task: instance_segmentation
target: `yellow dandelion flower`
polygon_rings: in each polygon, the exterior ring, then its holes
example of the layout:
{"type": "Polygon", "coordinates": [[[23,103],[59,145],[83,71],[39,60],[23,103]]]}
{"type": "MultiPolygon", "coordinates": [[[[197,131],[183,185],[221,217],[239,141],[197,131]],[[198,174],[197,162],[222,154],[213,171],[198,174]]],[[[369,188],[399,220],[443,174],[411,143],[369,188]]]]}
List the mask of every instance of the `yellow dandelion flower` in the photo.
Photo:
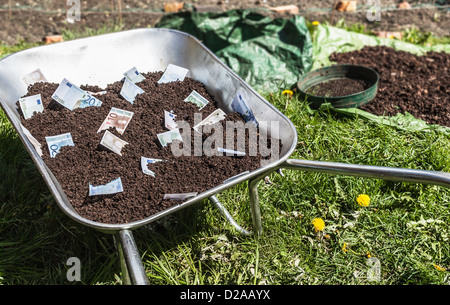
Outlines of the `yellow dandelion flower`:
{"type": "Polygon", "coordinates": [[[346,243],[344,243],[342,247],[342,251],[345,253],[349,252],[348,251],[348,244],[346,243]]]}
{"type": "Polygon", "coordinates": [[[436,264],[433,264],[435,268],[439,271],[446,271],[446,268],[440,266],[436,264]]]}
{"type": "Polygon", "coordinates": [[[369,206],[370,202],[370,200],[371,200],[369,196],[365,194],[360,194],[357,198],[356,200],[359,205],[365,207],[369,206]]]}
{"type": "Polygon", "coordinates": [[[366,255],[367,258],[370,258],[371,256],[370,252],[367,252],[366,255]]]}
{"type": "Polygon", "coordinates": [[[284,95],[286,95],[286,94],[290,96],[294,95],[292,94],[294,93],[290,90],[285,90],[281,93],[284,95]]]}
{"type": "Polygon", "coordinates": [[[314,21],[313,20],[312,25],[317,26],[319,25],[319,21],[314,21]]]}
{"type": "Polygon", "coordinates": [[[323,231],[325,227],[325,225],[324,221],[320,218],[317,218],[313,219],[312,223],[316,232],[321,231],[323,231]]]}

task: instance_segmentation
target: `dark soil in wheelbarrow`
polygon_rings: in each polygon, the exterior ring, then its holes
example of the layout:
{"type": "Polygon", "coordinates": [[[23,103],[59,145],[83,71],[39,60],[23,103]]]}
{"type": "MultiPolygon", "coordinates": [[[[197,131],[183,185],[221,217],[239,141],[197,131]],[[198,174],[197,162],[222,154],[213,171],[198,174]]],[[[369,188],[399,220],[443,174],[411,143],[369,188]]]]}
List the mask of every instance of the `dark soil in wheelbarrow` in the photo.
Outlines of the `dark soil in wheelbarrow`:
{"type": "Polygon", "coordinates": [[[367,66],[374,69],[380,76],[378,93],[372,101],[359,108],[375,115],[394,116],[398,113],[403,113],[407,112],[429,124],[435,124],[450,127],[450,54],[443,52],[428,52],[421,56],[383,46],[371,47],[367,46],[359,50],[345,53],[333,53],[329,59],[340,64],[351,64],[367,66]]]}
{"type": "MultiPolygon", "coordinates": [[[[141,73],[147,78],[137,84],[146,92],[138,95],[133,105],[120,96],[123,81],[118,81],[103,88],[87,85],[80,86],[82,89],[96,92],[106,90],[107,94],[96,96],[103,102],[100,107],[76,108],[72,112],[51,98],[59,83],[37,83],[29,87],[27,95],[41,94],[44,107],[43,113],[37,113],[27,120],[22,117],[22,123],[41,144],[43,160],[59,182],[75,210],[84,218],[103,223],[126,223],[143,219],[182,202],[164,199],[164,194],[200,193],[222,184],[224,180],[246,171],[251,171],[261,167],[261,157],[259,148],[256,155],[248,153],[242,157],[222,155],[222,156],[194,155],[194,130],[191,134],[191,156],[176,156],[172,153],[171,145],[183,145],[177,141],[165,147],[161,146],[156,135],[169,130],[164,127],[164,111],[174,111],[177,120],[184,120],[194,127],[194,113],[201,113],[203,120],[217,108],[213,96],[209,95],[203,84],[187,77],[185,80],[164,84],[157,84],[163,72],[141,73]],[[122,156],[99,145],[105,131],[97,132],[112,107],[133,112],[133,116],[122,135],[114,127],[107,130],[128,143],[121,149],[122,156]],[[45,137],[62,134],[70,132],[75,146],[63,146],[55,157],[51,158],[45,137]],[[89,184],[96,186],[105,184],[120,177],[123,185],[123,192],[110,195],[88,196],[89,184]],[[194,104],[183,101],[194,89],[210,102],[201,110],[194,104]],[[155,173],[156,177],[144,174],[140,165],[141,156],[168,161],[151,164],[149,168],[155,173]]],[[[226,121],[244,121],[238,113],[229,113],[220,123],[225,134],[226,121]]],[[[209,133],[203,133],[202,138],[203,142],[216,130],[214,129],[209,133]]],[[[246,152],[250,151],[250,142],[246,140],[246,152]]]]}

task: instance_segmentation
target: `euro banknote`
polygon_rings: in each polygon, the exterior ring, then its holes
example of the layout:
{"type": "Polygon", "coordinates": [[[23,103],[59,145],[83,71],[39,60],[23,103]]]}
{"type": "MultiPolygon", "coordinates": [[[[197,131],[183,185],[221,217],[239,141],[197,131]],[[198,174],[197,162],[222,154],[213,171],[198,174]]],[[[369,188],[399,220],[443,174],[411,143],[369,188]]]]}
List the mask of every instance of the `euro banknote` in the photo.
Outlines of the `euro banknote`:
{"type": "Polygon", "coordinates": [[[226,115],[225,112],[220,109],[217,109],[209,115],[203,120],[192,128],[198,132],[200,132],[199,129],[200,126],[207,125],[212,125],[219,122],[224,119],[226,115]]]}
{"type": "Polygon", "coordinates": [[[245,122],[251,122],[258,126],[258,123],[254,116],[252,112],[246,103],[244,95],[241,92],[237,92],[236,96],[235,97],[232,102],[232,106],[231,104],[233,110],[238,113],[244,118],[245,122]]]}
{"type": "Polygon", "coordinates": [[[25,119],[29,119],[30,118],[36,113],[41,113],[45,110],[44,109],[41,96],[42,95],[38,94],[19,99],[19,104],[25,119]]]}
{"type": "Polygon", "coordinates": [[[245,156],[246,154],[245,152],[228,149],[222,148],[219,147],[218,150],[219,152],[223,152],[224,153],[228,156],[245,156]]]}
{"type": "Polygon", "coordinates": [[[164,160],[151,158],[141,157],[141,167],[144,174],[149,175],[153,177],[156,177],[156,173],[149,169],[148,166],[150,164],[163,161],[164,160]]]}
{"type": "Polygon", "coordinates": [[[125,99],[132,104],[134,104],[134,101],[137,95],[140,94],[144,93],[144,90],[143,90],[138,86],[132,82],[125,78],[123,84],[120,94],[125,99]]]}
{"type": "Polygon", "coordinates": [[[74,141],[73,143],[72,137],[70,133],[65,133],[58,135],[45,137],[50,153],[51,158],[54,158],[60,151],[61,147],[66,146],[74,146],[74,141]]]}
{"type": "Polygon", "coordinates": [[[170,200],[181,201],[194,197],[199,193],[195,192],[192,192],[190,193],[185,193],[169,194],[165,194],[164,196],[164,200],[170,200]]]}
{"type": "Polygon", "coordinates": [[[134,67],[132,68],[123,74],[128,80],[136,84],[137,83],[145,79],[145,78],[143,75],[139,73],[136,67],[134,67]]]}
{"type": "Polygon", "coordinates": [[[113,107],[107,116],[98,130],[97,133],[110,128],[115,127],[118,132],[118,133],[123,134],[123,133],[132,119],[134,113],[132,112],[116,108],[113,107]]]}
{"type": "Polygon", "coordinates": [[[198,106],[199,110],[201,110],[210,102],[196,91],[194,89],[190,94],[184,101],[193,103],[194,104],[198,106]]]}
{"type": "Polygon", "coordinates": [[[107,130],[106,129],[105,133],[102,138],[100,144],[105,147],[121,156],[122,156],[121,150],[125,145],[129,144],[129,143],[119,138],[107,130]]]}
{"type": "Polygon", "coordinates": [[[157,135],[159,141],[163,147],[167,146],[168,144],[174,142],[172,141],[177,140],[182,141],[182,137],[179,131],[179,129],[174,129],[157,135]]]}
{"type": "Polygon", "coordinates": [[[170,112],[169,112],[165,110],[164,112],[165,116],[165,127],[170,130],[173,130],[177,128],[177,123],[176,125],[175,119],[176,115],[174,113],[170,112]]]}
{"type": "Polygon", "coordinates": [[[98,107],[101,106],[102,102],[96,98],[67,80],[64,78],[55,91],[52,96],[53,99],[62,105],[70,110],[73,110],[79,107],[84,108],[94,106],[98,107]]]}
{"type": "Polygon", "coordinates": [[[24,76],[23,79],[24,83],[28,86],[33,84],[37,82],[47,82],[47,80],[44,75],[40,69],[37,69],[24,76]]]}
{"type": "Polygon", "coordinates": [[[160,84],[172,82],[177,81],[183,81],[189,71],[189,70],[179,66],[173,64],[169,64],[166,69],[160,80],[157,82],[160,84]]]}
{"type": "Polygon", "coordinates": [[[123,192],[123,187],[121,178],[120,177],[106,184],[102,185],[92,186],[94,185],[89,184],[89,196],[106,195],[114,194],[116,193],[123,192]]]}

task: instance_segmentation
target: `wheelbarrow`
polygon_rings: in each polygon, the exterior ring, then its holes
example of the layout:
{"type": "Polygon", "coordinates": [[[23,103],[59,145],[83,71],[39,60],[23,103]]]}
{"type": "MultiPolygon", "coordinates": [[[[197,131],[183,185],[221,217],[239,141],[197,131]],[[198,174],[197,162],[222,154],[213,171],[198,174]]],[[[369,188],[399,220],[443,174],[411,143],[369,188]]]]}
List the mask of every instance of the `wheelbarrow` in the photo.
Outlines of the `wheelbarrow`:
{"type": "Polygon", "coordinates": [[[242,234],[260,235],[263,229],[258,198],[258,183],[269,174],[280,169],[298,170],[390,180],[432,184],[450,187],[450,174],[441,172],[370,166],[290,159],[297,145],[297,135],[296,128],[290,120],[246,83],[222,62],[195,37],[175,30],[154,28],[130,30],[31,48],[11,55],[0,61],[0,104],[48,186],[60,209],[72,219],[88,227],[113,235],[117,245],[124,283],[129,284],[148,284],[148,279],[133,236],[132,231],[208,198],[218,208],[229,222],[242,234]],[[278,130],[260,129],[260,133],[265,132],[272,136],[276,135],[281,142],[281,150],[278,158],[267,163],[255,170],[241,174],[184,202],[137,221],[120,224],[107,224],[92,221],[80,216],[75,210],[66,196],[59,182],[48,168],[25,133],[15,104],[18,99],[27,93],[27,86],[23,79],[29,73],[39,69],[49,82],[59,83],[64,77],[76,83],[104,86],[121,78],[123,72],[134,66],[140,71],[147,72],[164,71],[170,63],[189,69],[189,77],[202,82],[224,112],[228,113],[232,111],[231,103],[238,91],[246,95],[248,105],[257,120],[277,122],[278,130]],[[237,224],[215,195],[238,184],[248,181],[250,207],[253,224],[253,231],[247,231],[237,224]]]}

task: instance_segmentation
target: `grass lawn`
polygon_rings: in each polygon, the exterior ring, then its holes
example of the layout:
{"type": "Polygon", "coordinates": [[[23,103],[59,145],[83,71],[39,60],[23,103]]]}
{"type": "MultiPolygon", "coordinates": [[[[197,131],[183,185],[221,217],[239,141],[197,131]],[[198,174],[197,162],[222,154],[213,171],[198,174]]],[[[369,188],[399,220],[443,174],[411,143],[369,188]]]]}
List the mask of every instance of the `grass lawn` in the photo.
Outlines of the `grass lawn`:
{"type": "MultiPolygon", "coordinates": [[[[259,192],[264,233],[260,237],[239,235],[234,229],[207,200],[133,232],[151,284],[346,284],[376,284],[387,285],[410,284],[450,284],[450,228],[450,190],[436,186],[286,170],[283,177],[276,173],[270,175],[271,184],[260,183],[259,192]],[[362,193],[371,197],[370,205],[362,208],[355,200],[362,193]],[[316,218],[324,219],[325,229],[316,233],[311,222],[316,218]],[[379,266],[379,276],[371,276],[375,266],[379,266]]],[[[78,257],[81,262],[81,284],[121,284],[120,268],[113,237],[75,223],[59,210],[44,181],[3,112],[0,111],[0,284],[72,284],[66,279],[67,261],[70,257],[78,257]]],[[[434,132],[406,132],[354,118],[343,117],[327,113],[310,114],[304,101],[284,95],[280,91],[264,96],[290,119],[297,128],[299,144],[292,158],[442,171],[450,172],[450,136],[434,132]]],[[[243,183],[217,196],[238,222],[248,230],[253,229],[248,200],[247,184],[243,183]]],[[[0,57],[30,45],[24,44],[18,47],[1,46],[0,57]]]]}

